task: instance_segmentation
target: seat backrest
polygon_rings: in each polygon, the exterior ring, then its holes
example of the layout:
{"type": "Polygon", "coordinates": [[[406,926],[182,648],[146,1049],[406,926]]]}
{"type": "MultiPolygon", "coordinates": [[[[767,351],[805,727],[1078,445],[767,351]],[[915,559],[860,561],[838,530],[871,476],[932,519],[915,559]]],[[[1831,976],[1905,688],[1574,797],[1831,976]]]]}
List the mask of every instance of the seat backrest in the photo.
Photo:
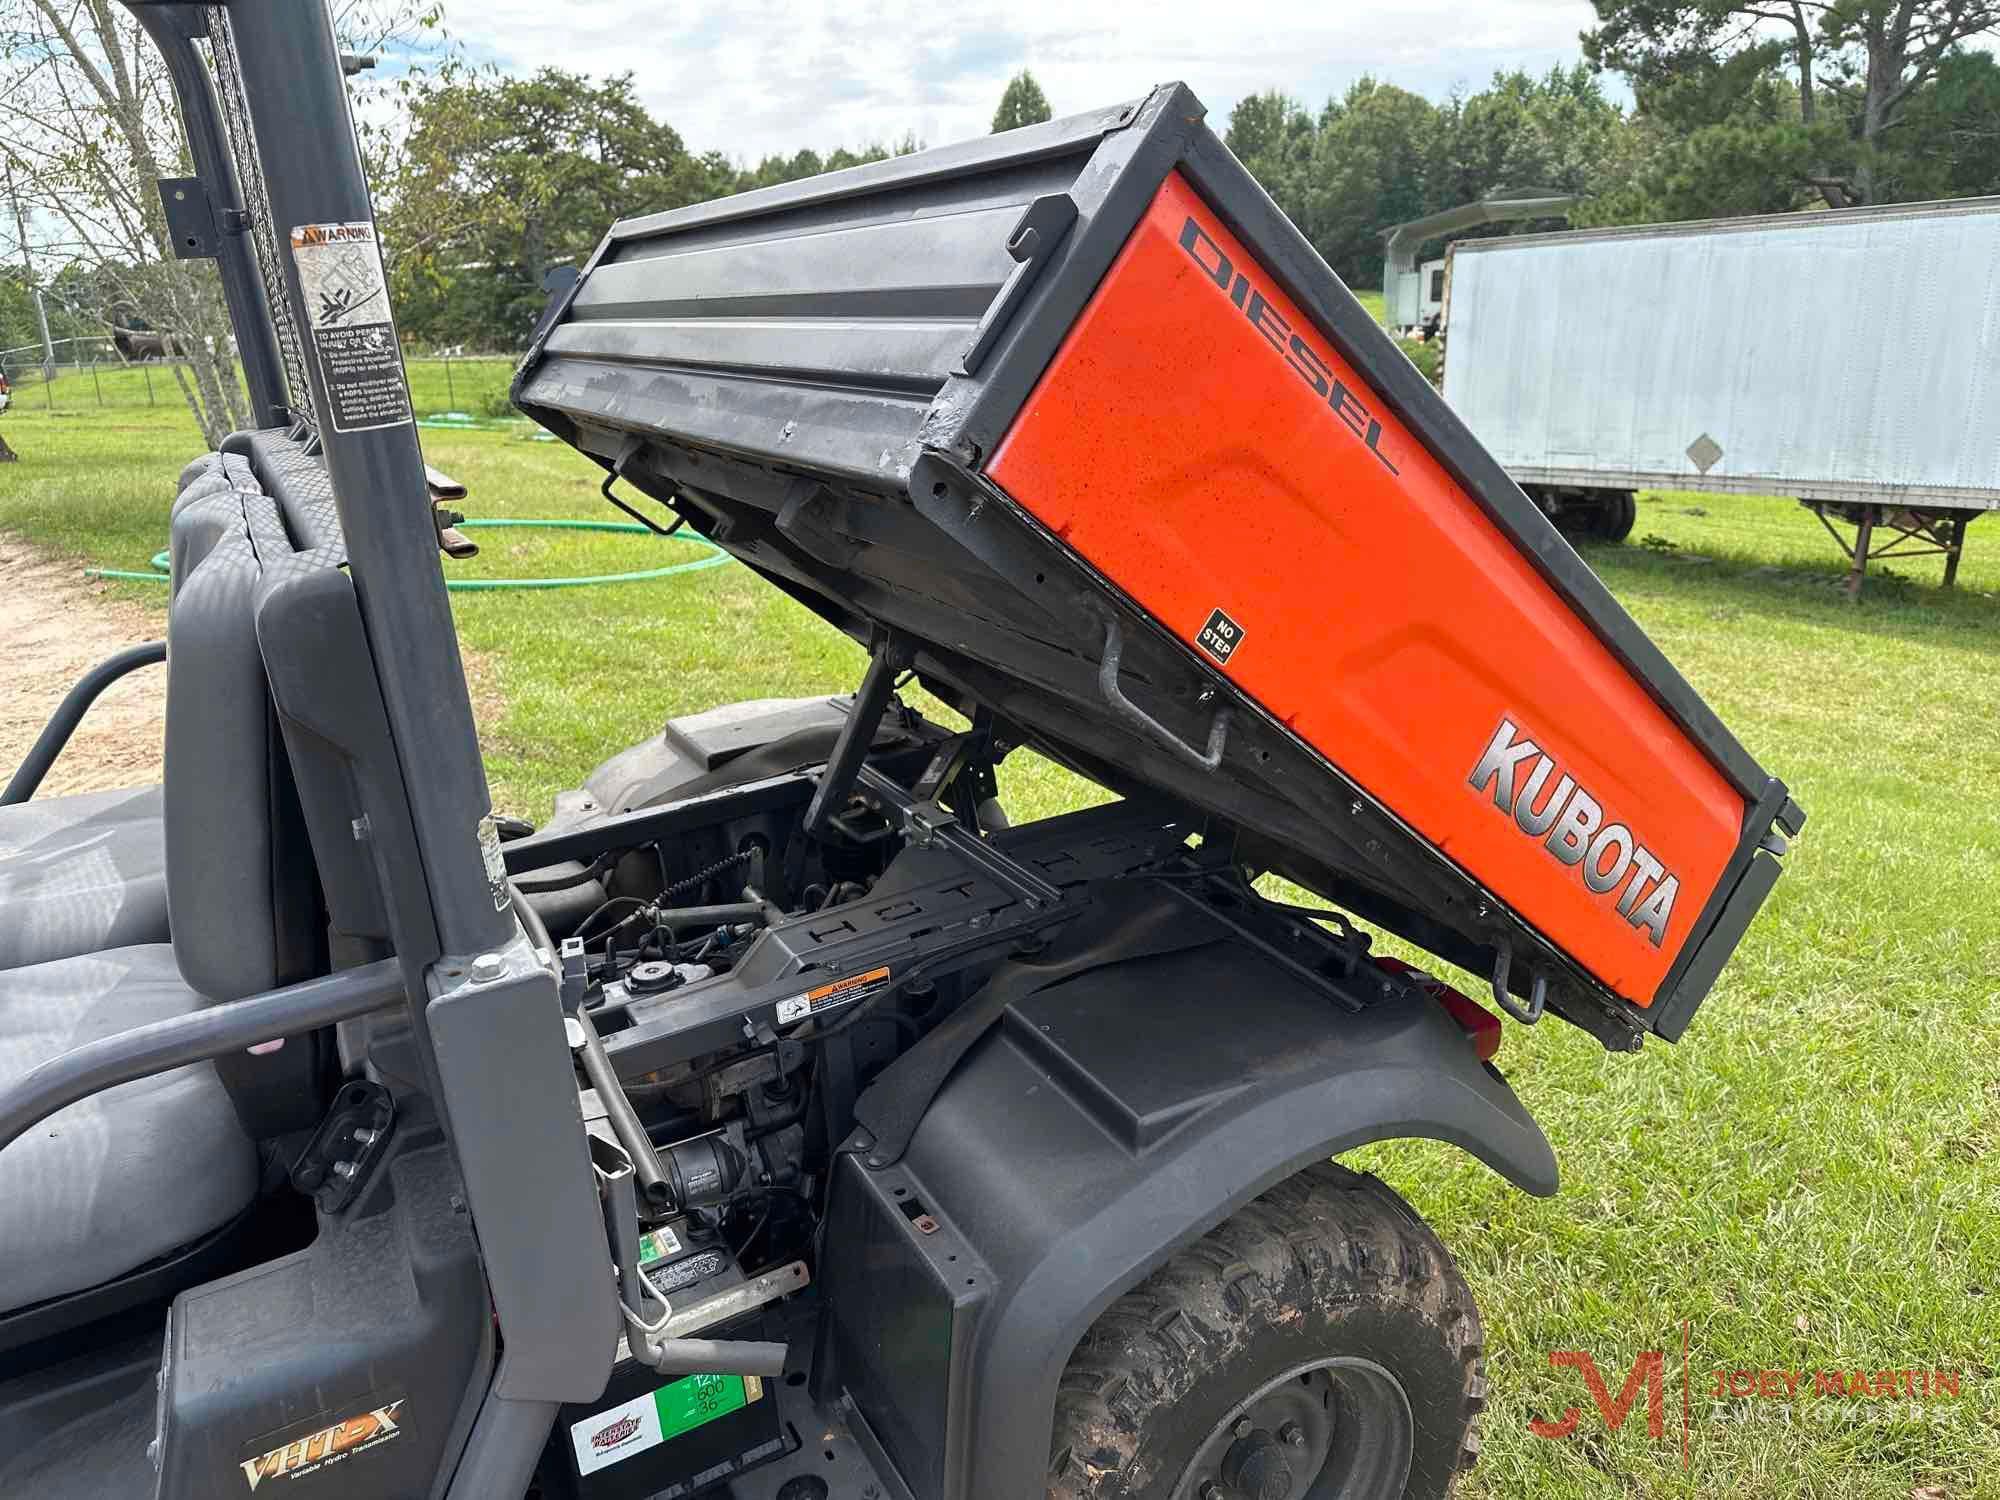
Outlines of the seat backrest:
{"type": "Polygon", "coordinates": [[[395,872],[421,868],[372,657],[360,620],[330,480],[319,458],[284,432],[272,430],[232,435],[224,453],[243,455],[275,508],[250,510],[250,534],[264,573],[256,612],[259,645],[314,851],[328,919],[330,951],[337,966],[366,961],[394,952],[391,933],[399,927],[408,937],[430,923],[427,899],[417,902],[395,872]],[[365,840],[356,836],[357,819],[370,830],[365,840]]]}
{"type": "MultiPolygon", "coordinates": [[[[261,575],[251,516],[274,511],[242,463],[214,456],[212,464],[192,467],[193,480],[174,509],[172,547],[176,573],[169,611],[164,806],[168,916],[177,965],[189,986],[211,1003],[236,999],[325,972],[324,933],[316,875],[255,632],[255,601],[261,575]]],[[[275,1052],[220,1059],[218,1067],[247,1129],[261,1138],[312,1125],[323,1111],[329,1052],[323,1039],[299,1037],[275,1052]]]]}
{"type": "Polygon", "coordinates": [[[259,492],[250,464],[239,455],[210,452],[184,467],[171,512],[169,556],[172,585],[170,593],[177,593],[182,580],[207,554],[219,538],[243,527],[242,496],[259,492]]]}

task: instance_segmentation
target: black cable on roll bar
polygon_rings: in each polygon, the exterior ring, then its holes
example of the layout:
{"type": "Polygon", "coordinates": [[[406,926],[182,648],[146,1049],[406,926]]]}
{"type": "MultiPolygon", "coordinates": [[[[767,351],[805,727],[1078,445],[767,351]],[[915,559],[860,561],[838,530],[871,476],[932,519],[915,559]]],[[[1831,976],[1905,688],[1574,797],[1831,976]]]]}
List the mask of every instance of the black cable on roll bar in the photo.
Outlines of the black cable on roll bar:
{"type": "Polygon", "coordinates": [[[0,806],[24,803],[31,798],[91,705],[106,688],[133,670],[166,661],[166,642],[152,641],[124,649],[91,668],[64,697],[0,796],[0,806]]]}
{"type": "Polygon", "coordinates": [[[49,1058],[0,1091],[0,1150],[60,1109],[113,1086],[364,1015],[401,1002],[406,994],[400,963],[387,959],[236,1001],[219,1004],[102,1037],[49,1058]]]}

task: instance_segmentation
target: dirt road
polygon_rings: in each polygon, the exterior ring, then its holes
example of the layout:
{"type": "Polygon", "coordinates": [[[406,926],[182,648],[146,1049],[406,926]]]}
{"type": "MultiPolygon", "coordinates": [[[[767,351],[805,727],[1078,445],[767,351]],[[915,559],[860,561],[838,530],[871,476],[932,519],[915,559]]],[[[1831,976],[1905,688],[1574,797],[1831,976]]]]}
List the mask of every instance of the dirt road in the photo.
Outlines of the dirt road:
{"type": "MultiPolygon", "coordinates": [[[[10,775],[66,691],[88,668],[122,647],[161,636],[166,614],[108,596],[105,586],[86,579],[75,561],[50,561],[5,533],[0,533],[0,647],[5,653],[5,667],[0,669],[0,782],[10,775]]],[[[141,784],[160,780],[165,669],[151,666],[128,675],[99,698],[42,784],[39,795],[141,784]]]]}
{"type": "MultiPolygon", "coordinates": [[[[5,783],[70,687],[89,668],[121,648],[165,635],[165,588],[159,590],[161,606],[153,610],[112,594],[106,585],[83,577],[81,563],[51,560],[5,532],[0,532],[0,697],[0,785],[5,783]]],[[[39,796],[152,783],[161,780],[163,712],[167,674],[163,665],[136,670],[107,690],[90,710],[38,791],[39,796]]],[[[493,662],[462,648],[474,713],[483,738],[493,732],[505,711],[493,662]]]]}

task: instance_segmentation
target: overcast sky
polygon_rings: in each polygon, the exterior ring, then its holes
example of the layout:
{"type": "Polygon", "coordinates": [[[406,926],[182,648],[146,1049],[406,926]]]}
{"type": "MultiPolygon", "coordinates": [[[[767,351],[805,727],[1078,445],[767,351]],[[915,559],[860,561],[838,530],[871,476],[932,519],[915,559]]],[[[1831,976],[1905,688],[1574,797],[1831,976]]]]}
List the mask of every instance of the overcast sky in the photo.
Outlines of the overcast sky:
{"type": "Polygon", "coordinates": [[[1480,88],[1496,69],[1520,67],[1536,72],[1579,57],[1578,32],[1594,18],[1586,0],[1413,0],[1394,5],[1325,0],[1261,3],[1256,0],[1165,0],[1111,7],[1074,0],[750,0],[736,4],[601,0],[576,5],[536,0],[450,0],[446,21],[475,57],[515,73],[550,64],[598,75],[632,70],[647,106],[677,129],[691,148],[752,160],[767,153],[895,141],[907,131],[933,146],[985,133],[1007,78],[1025,66],[1036,73],[1058,116],[1139,96],[1157,82],[1181,78],[1204,100],[1219,131],[1236,99],[1276,85],[1314,108],[1366,72],[1437,99],[1457,83],[1480,88]]]}

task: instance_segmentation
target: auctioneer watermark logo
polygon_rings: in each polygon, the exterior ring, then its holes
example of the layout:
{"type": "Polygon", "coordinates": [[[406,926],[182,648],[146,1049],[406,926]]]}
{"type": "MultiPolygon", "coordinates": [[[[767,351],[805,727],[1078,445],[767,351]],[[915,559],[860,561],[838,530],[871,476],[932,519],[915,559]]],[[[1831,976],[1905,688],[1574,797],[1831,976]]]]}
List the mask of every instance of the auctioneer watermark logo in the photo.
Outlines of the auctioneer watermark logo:
{"type": "MultiPolygon", "coordinates": [[[[1684,1467],[1691,1467],[1692,1437],[1697,1424],[1713,1422],[1842,1423],[1932,1420],[1971,1396],[1971,1382],[1962,1370],[1930,1368],[1695,1368],[1691,1356],[1692,1324],[1683,1322],[1677,1360],[1663,1349],[1641,1350],[1630,1366],[1616,1395],[1591,1353],[1581,1350],[1553,1350],[1546,1356],[1550,1368],[1573,1371],[1586,1391],[1597,1418],[1609,1433],[1617,1433],[1641,1413],[1647,1439],[1679,1441],[1684,1467]]],[[[1590,1421],[1580,1406],[1569,1406],[1555,1419],[1534,1418],[1527,1424],[1534,1436],[1552,1440],[1569,1438],[1590,1421]]]]}

